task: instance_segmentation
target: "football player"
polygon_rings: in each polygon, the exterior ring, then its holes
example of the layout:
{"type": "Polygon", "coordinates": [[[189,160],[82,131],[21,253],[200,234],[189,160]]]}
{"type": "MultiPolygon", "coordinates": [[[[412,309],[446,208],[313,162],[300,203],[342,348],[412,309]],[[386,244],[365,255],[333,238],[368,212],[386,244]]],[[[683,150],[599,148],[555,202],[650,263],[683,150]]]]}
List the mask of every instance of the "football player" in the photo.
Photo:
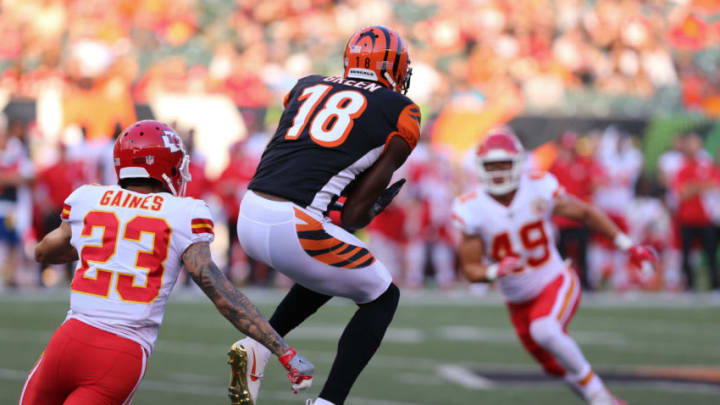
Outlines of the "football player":
{"type": "Polygon", "coordinates": [[[476,158],[481,185],[453,202],[453,222],[462,232],[459,254],[464,274],[472,282],[498,282],[500,290],[506,300],[511,321],[522,344],[550,375],[561,377],[584,399],[591,405],[616,405],[624,403],[613,396],[594,372],[575,341],[567,334],[567,327],[579,304],[581,293],[580,283],[575,272],[566,265],[556,249],[551,226],[551,216],[558,215],[578,221],[613,240],[617,248],[629,252],[631,261],[637,265],[650,265],[655,259],[654,252],[643,246],[637,246],[601,211],[571,196],[565,194],[552,174],[524,174],[524,150],[517,137],[507,127],[490,133],[478,147],[476,158]]]}
{"type": "MultiPolygon", "coordinates": [[[[283,337],[334,296],[352,299],[359,307],[346,327],[339,341],[337,354],[325,384],[317,399],[307,401],[315,405],[343,405],[353,384],[379,346],[396,310],[400,294],[387,269],[351,231],[364,227],[389,203],[399,190],[402,180],[387,187],[395,170],[400,167],[417,144],[421,119],[419,107],[403,94],[409,89],[410,73],[407,45],[396,32],[383,26],[371,26],[352,35],[344,51],[344,75],[340,77],[313,75],[300,79],[284,100],[284,110],[277,129],[264,152],[258,168],[241,203],[238,221],[238,238],[247,254],[282,272],[296,282],[270,318],[270,323],[283,337]],[[341,195],[348,197],[341,208],[341,227],[331,223],[327,216],[341,195]]],[[[270,352],[251,338],[234,343],[234,349],[247,349],[250,365],[247,380],[255,400],[270,352]]]]}
{"type": "MultiPolygon", "coordinates": [[[[233,287],[211,259],[209,245],[214,236],[210,211],[203,201],[183,197],[189,176],[188,171],[189,158],[180,139],[171,128],[157,121],[140,121],[127,128],[116,141],[113,156],[119,184],[110,186],[86,185],[77,189],[66,198],[61,217],[63,223],[40,242],[35,251],[36,261],[44,263],[64,263],[78,259],[76,272],[71,284],[71,304],[66,319],[53,335],[22,389],[19,405],[129,404],[143,376],[163,317],[164,309],[182,266],[213,302],[221,313],[240,331],[252,337],[277,356],[289,373],[292,384],[312,378],[313,365],[297,353],[277,334],[247,297],[233,287]]],[[[235,396],[248,398],[247,390],[235,396]]]]}

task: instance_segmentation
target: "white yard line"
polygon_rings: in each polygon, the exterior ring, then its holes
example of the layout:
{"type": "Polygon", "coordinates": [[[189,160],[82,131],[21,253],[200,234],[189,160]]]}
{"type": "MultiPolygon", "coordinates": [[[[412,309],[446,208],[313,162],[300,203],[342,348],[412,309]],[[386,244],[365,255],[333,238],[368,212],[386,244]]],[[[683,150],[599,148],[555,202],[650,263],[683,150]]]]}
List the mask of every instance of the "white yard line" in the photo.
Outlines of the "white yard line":
{"type": "Polygon", "coordinates": [[[441,365],[437,370],[438,375],[447,380],[468,389],[475,390],[483,390],[492,388],[496,385],[491,381],[474,373],[463,367],[452,365],[441,365]]]}

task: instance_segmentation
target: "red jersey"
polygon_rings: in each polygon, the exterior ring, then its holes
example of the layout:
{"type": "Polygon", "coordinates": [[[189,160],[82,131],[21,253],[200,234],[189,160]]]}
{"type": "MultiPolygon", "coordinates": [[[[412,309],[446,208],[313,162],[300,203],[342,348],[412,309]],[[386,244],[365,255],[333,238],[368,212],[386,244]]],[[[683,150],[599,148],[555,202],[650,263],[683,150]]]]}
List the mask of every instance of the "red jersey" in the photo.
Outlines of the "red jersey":
{"type": "MultiPolygon", "coordinates": [[[[697,182],[708,181],[717,182],[716,170],[710,162],[694,160],[688,160],[677,173],[672,183],[672,189],[677,194],[686,186],[697,182]]],[[[710,220],[702,200],[702,192],[680,201],[678,206],[676,215],[679,223],[682,225],[701,226],[710,225],[710,220]]]]}
{"type": "MultiPolygon", "coordinates": [[[[574,159],[569,161],[556,160],[550,168],[549,172],[554,175],[567,194],[574,196],[586,202],[590,202],[593,191],[593,183],[601,174],[601,170],[595,163],[592,158],[578,156],[574,159]]],[[[554,217],[553,222],[561,229],[581,226],[576,222],[563,217],[554,217]]]]}

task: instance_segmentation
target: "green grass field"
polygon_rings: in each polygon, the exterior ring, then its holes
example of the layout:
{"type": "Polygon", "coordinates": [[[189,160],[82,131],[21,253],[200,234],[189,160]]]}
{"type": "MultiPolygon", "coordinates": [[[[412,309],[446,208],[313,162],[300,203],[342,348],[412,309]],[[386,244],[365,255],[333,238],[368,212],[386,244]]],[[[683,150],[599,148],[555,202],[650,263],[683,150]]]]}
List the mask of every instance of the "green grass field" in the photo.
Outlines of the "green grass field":
{"type": "MultiPolygon", "coordinates": [[[[356,384],[347,403],[360,405],[463,404],[582,404],[562,383],[536,381],[540,374],[539,369],[518,343],[509,324],[504,307],[496,297],[478,298],[463,294],[446,296],[438,292],[405,295],[384,344],[356,384]],[[503,382],[489,375],[496,372],[508,372],[511,377],[503,382]],[[475,377],[467,370],[482,370],[486,378],[475,377]],[[531,377],[522,381],[512,376],[531,377]]],[[[570,328],[596,370],[601,374],[659,371],[674,373],[683,369],[704,369],[701,374],[713,381],[706,384],[647,381],[633,382],[621,375],[608,383],[612,390],[631,404],[720,404],[720,304],[717,296],[700,299],[658,297],[620,298],[605,295],[586,298],[570,328]]],[[[227,404],[226,389],[228,370],[225,353],[230,344],[241,336],[215,311],[209,301],[193,292],[182,292],[170,302],[148,372],[136,395],[134,404],[227,404]]],[[[53,291],[0,294],[0,404],[16,403],[27,372],[62,319],[68,305],[67,292],[53,291]]],[[[335,299],[289,336],[288,340],[316,364],[316,384],[307,395],[292,396],[280,365],[275,360],[267,370],[259,404],[304,404],[304,399],[319,392],[332,361],[337,340],[354,307],[344,300],[335,299]]],[[[253,291],[249,294],[268,315],[281,297],[281,292],[253,291]]]]}

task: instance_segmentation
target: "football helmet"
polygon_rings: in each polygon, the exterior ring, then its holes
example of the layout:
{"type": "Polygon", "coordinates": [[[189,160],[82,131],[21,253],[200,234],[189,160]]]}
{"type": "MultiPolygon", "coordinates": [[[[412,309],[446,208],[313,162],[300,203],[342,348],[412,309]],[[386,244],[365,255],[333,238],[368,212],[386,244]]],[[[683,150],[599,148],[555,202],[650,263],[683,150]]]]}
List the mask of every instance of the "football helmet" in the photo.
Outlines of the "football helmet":
{"type": "Polygon", "coordinates": [[[344,55],[344,77],[348,78],[375,81],[395,91],[405,94],[409,87],[412,70],[409,66],[410,62],[407,46],[397,32],[383,26],[370,26],[362,29],[351,36],[345,48],[344,55]]]}
{"type": "Polygon", "coordinates": [[[490,194],[499,195],[511,192],[517,188],[520,182],[523,166],[525,154],[524,149],[518,138],[510,128],[502,127],[491,131],[480,144],[476,151],[476,160],[478,172],[481,181],[490,194]],[[496,162],[510,162],[510,167],[505,170],[488,170],[487,164],[496,162]]]}
{"type": "Polygon", "coordinates": [[[176,196],[184,196],[187,182],[191,180],[189,169],[189,157],[186,153],[181,139],[172,128],[161,122],[152,120],[143,120],[135,123],[126,128],[116,140],[113,151],[114,165],[118,179],[139,178],[152,178],[163,184],[168,191],[176,196]]]}

